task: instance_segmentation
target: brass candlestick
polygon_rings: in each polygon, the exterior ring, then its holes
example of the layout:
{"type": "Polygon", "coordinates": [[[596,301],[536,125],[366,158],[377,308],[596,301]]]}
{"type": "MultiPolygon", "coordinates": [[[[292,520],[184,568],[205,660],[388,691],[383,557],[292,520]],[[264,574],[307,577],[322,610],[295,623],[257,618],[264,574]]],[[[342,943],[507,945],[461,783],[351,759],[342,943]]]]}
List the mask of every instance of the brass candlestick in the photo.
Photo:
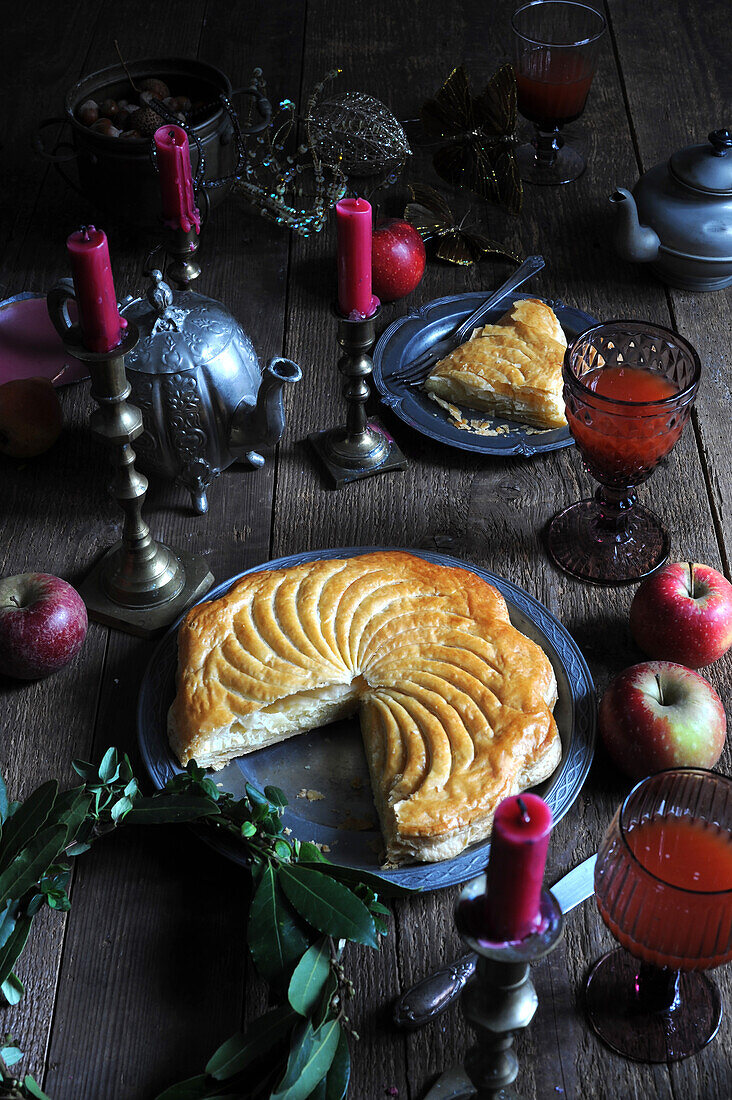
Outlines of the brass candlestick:
{"type": "Polygon", "coordinates": [[[166,226],[164,233],[164,247],[166,252],[173,260],[166,267],[166,281],[173,282],[176,288],[181,291],[190,290],[192,284],[200,275],[201,269],[196,259],[200,241],[200,234],[193,225],[188,232],[181,227],[173,228],[166,226]]]}
{"type": "Polygon", "coordinates": [[[124,370],[124,358],[138,343],[138,330],[134,323],[128,323],[122,342],[109,352],[92,352],[85,347],[79,326],[71,324],[68,312],[68,300],[76,298],[72,279],[60,280],[47,296],[49,314],[64,343],[66,352],[88,364],[92,381],[91,392],[99,407],[91,416],[91,431],[111,449],[116,470],[111,490],[125,514],[122,540],[108,550],[84,581],[80,590],[91,618],[134,634],[148,636],[176,619],[190,603],[204,594],[214,581],[203,558],[175,550],[153,540],[141,513],[148,485],[147,478],[135,469],[135,453],[130,443],[143,431],[141,412],[125,400],[131,391],[124,370]]]}
{"type": "Polygon", "coordinates": [[[336,488],[357,480],[387,471],[406,468],[407,462],[397,445],[378,419],[367,417],[366,403],[370,395],[368,380],[372,372],[372,361],[370,353],[375,341],[375,324],[381,309],[377,309],[371,317],[353,320],[338,314],[338,342],[345,352],[337,364],[345,379],[343,393],[347,403],[346,425],[310,434],[308,439],[324,465],[336,488]]]}

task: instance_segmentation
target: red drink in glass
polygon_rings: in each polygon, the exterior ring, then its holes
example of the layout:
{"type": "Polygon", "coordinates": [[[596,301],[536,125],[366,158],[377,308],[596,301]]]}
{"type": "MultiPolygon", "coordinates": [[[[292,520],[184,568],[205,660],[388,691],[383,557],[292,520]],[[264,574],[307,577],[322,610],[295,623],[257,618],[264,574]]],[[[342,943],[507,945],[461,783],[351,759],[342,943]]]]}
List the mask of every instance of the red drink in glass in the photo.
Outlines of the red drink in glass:
{"type": "Polygon", "coordinates": [[[732,959],[732,779],[697,768],[678,768],[652,775],[637,784],[622,804],[600,844],[595,869],[595,892],[600,914],[621,947],[604,955],[593,968],[586,986],[586,1007],[593,1029],[613,1049],[639,1062],[671,1062],[700,1051],[716,1035],[722,1015],[720,992],[703,972],[732,959]]]}
{"type": "Polygon", "coordinates": [[[535,126],[534,140],[519,145],[516,154],[521,180],[539,184],[563,184],[578,178],[586,167],[581,151],[561,132],[563,126],[577,119],[583,113],[597,64],[599,44],[606,29],[605,18],[595,8],[576,0],[532,0],[513,11],[512,24],[518,112],[535,126]]]}
{"type": "Polygon", "coordinates": [[[666,561],[671,543],[657,516],[637,503],[635,488],[648,479],[660,461],[667,456],[677,442],[690,415],[702,368],[697,354],[688,342],[669,330],[647,322],[621,319],[592,327],[579,335],[566,350],[563,369],[566,420],[590,475],[600,483],[594,498],[577,502],[554,517],[547,530],[548,553],[559,566],[578,578],[604,584],[624,583],[641,579],[666,561]]]}
{"type": "Polygon", "coordinates": [[[517,62],[516,77],[518,97],[518,109],[521,115],[544,131],[549,131],[567,124],[577,119],[583,112],[594,74],[594,64],[589,64],[584,57],[565,52],[539,49],[526,54],[517,62]]]}
{"type": "Polygon", "coordinates": [[[626,831],[625,837],[629,848],[647,875],[630,871],[597,900],[600,913],[618,942],[635,956],[655,966],[673,969],[706,969],[720,965],[732,958],[732,833],[693,817],[672,815],[644,820],[626,831]]]}
{"type": "Polygon", "coordinates": [[[683,428],[684,418],[678,414],[669,416],[667,406],[658,407],[655,403],[666,401],[679,393],[679,385],[660,374],[646,370],[615,365],[604,368],[596,368],[582,375],[580,380],[587,389],[608,400],[593,407],[591,417],[587,408],[567,403],[567,417],[570,430],[581,448],[589,468],[599,480],[638,483],[650,474],[657,464],[675,445],[683,428]]]}

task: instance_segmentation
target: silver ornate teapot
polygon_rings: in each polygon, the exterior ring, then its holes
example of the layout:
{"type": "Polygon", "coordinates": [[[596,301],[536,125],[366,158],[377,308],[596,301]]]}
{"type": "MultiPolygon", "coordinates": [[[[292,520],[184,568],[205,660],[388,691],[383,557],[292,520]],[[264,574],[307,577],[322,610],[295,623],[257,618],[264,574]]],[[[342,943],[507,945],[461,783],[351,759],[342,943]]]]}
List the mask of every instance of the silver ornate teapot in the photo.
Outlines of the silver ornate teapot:
{"type": "Polygon", "coordinates": [[[708,144],[690,146],[674,153],[667,163],[657,164],[642,176],[631,192],[619,187],[610,198],[616,216],[615,247],[621,257],[633,262],[647,262],[663,281],[682,289],[708,291],[720,289],[732,284],[732,133],[728,128],[710,132],[708,144]]]}
{"type": "Polygon", "coordinates": [[[302,378],[300,367],[289,359],[275,357],[262,372],[251,339],[221,303],[191,291],[172,291],[157,269],[151,273],[154,281],[144,297],[127,301],[120,312],[135,322],[140,330],[140,342],[125,358],[125,370],[132,389],[131,401],[142,413],[144,430],[134,443],[141,467],[182,484],[190,493],[194,509],[201,515],[208,509],[207,492],[212,480],[236,460],[261,468],[265,461],[259,450],[277,444],[284,429],[283,387],[302,378]]]}

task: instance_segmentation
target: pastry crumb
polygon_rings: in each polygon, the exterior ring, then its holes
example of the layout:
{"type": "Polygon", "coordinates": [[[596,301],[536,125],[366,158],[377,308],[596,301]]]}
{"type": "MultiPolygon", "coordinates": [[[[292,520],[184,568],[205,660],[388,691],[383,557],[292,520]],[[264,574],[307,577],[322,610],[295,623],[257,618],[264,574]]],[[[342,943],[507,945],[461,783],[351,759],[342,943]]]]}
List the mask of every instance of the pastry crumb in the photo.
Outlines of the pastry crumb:
{"type": "Polygon", "coordinates": [[[314,789],[303,788],[298,792],[296,797],[306,799],[309,801],[317,801],[325,799],[325,795],[319,791],[314,789]]]}
{"type": "Polygon", "coordinates": [[[311,844],[316,848],[322,853],[325,854],[329,853],[332,850],[328,844],[312,840],[307,843],[311,844]]]}
{"type": "Polygon", "coordinates": [[[427,395],[435,402],[446,410],[450,419],[459,429],[486,436],[500,436],[509,434],[512,430],[520,428],[524,434],[537,434],[547,432],[547,428],[515,423],[501,423],[497,424],[491,419],[480,419],[464,416],[458,407],[433,393],[427,395]]]}

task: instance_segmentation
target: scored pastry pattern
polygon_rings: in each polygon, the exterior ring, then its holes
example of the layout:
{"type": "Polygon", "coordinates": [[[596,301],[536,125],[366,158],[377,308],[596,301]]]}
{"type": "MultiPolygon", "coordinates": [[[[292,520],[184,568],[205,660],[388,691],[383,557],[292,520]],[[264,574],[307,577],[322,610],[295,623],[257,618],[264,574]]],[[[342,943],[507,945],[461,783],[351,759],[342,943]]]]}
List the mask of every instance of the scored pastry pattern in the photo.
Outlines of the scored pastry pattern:
{"type": "Polygon", "coordinates": [[[392,858],[441,859],[487,832],[497,799],[547,777],[559,760],[559,737],[551,714],[557,690],[551,665],[539,647],[513,628],[501,594],[470,572],[431,565],[408,554],[392,552],[351,559],[313,562],[301,567],[249,575],[223,600],[192,612],[181,628],[179,692],[171,712],[171,743],[182,763],[192,758],[218,768],[237,756],[359,707],[377,805],[392,858]]]}
{"type": "MultiPolygon", "coordinates": [[[[593,759],[595,736],[595,690],[588,667],[569,633],[538,601],[517,586],[475,565],[469,568],[500,590],[516,614],[538,631],[542,646],[552,655],[565,708],[562,730],[564,753],[562,765],[542,790],[557,821],[566,813],[578,795],[593,759]]],[[[166,717],[175,692],[176,629],[172,629],[159,643],[143,678],[138,706],[138,733],[142,754],[154,784],[160,788],[181,769],[170,750],[166,730],[166,717]]],[[[371,833],[342,831],[335,825],[321,824],[313,810],[321,805],[293,801],[285,811],[284,821],[298,835],[328,844],[334,861],[376,870],[378,866],[371,833]]],[[[383,878],[408,889],[438,889],[465,881],[484,870],[487,842],[475,845],[452,860],[418,867],[405,866],[381,872],[383,878]]],[[[239,797],[244,793],[244,781],[259,782],[256,757],[242,757],[220,774],[224,787],[239,797]]],[[[272,562],[262,568],[287,568],[317,559],[349,557],[384,548],[358,548],[301,552],[272,562]]],[[[210,840],[235,862],[244,863],[243,850],[232,839],[214,833],[210,840]]],[[[458,559],[430,550],[413,551],[423,559],[440,564],[466,567],[458,559]]],[[[218,585],[210,598],[221,596],[246,573],[218,585]]],[[[327,740],[326,750],[332,757],[337,772],[339,753],[337,745],[327,740]]],[[[299,753],[300,767],[307,762],[299,741],[292,747],[299,753]]]]}

